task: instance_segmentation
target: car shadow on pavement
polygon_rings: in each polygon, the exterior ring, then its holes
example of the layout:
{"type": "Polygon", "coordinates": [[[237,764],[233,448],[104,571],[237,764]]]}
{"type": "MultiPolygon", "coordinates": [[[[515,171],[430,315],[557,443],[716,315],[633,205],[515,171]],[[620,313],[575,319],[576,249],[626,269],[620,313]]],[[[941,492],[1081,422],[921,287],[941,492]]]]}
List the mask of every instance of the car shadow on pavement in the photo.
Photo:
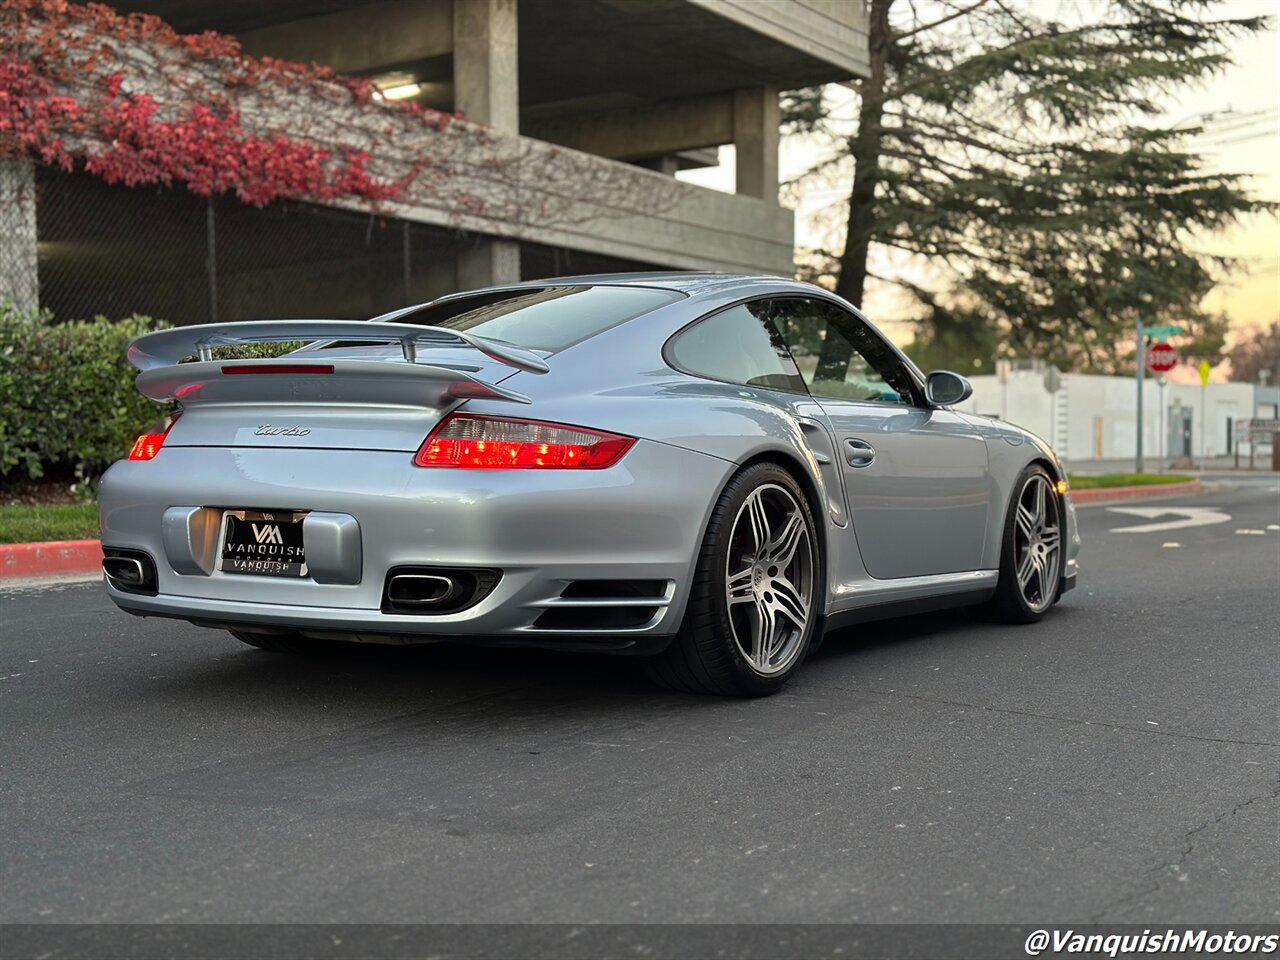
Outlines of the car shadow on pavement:
{"type": "MultiPolygon", "coordinates": [[[[637,659],[618,656],[444,643],[402,646],[351,644],[337,651],[295,656],[254,650],[215,633],[175,624],[173,642],[183,646],[180,664],[171,663],[163,675],[138,684],[155,690],[157,682],[168,695],[253,706],[266,700],[324,707],[339,701],[344,709],[402,707],[427,710],[434,704],[491,698],[524,703],[531,711],[545,708],[548,703],[587,700],[598,704],[643,706],[665,701],[682,704],[715,703],[718,699],[665,692],[646,681],[637,659]]],[[[860,660],[873,651],[954,642],[959,634],[981,633],[989,628],[979,612],[962,609],[869,622],[831,631],[801,672],[809,685],[821,686],[824,675],[858,673],[860,660]]],[[[990,626],[993,640],[1023,628],[990,626]]]]}
{"type": "Polygon", "coordinates": [[[810,657],[811,662],[847,656],[856,656],[872,649],[917,643],[942,642],[956,634],[970,632],[989,623],[979,612],[970,608],[957,609],[903,616],[854,624],[829,631],[818,651],[810,657]]]}
{"type": "Polygon", "coordinates": [[[1063,602],[1051,610],[1043,624],[1010,624],[995,622],[978,607],[966,607],[865,622],[829,631],[818,651],[810,656],[808,663],[820,672],[822,665],[846,664],[856,672],[860,658],[876,651],[892,648],[902,653],[931,651],[936,643],[993,644],[1022,643],[1031,638],[1042,636],[1047,626],[1059,633],[1080,616],[1081,610],[1063,602]]]}
{"type": "Polygon", "coordinates": [[[437,695],[458,696],[491,694],[511,689],[591,690],[616,696],[642,695],[651,692],[633,661],[599,654],[579,654],[527,649],[505,649],[447,643],[396,646],[352,643],[336,650],[304,654],[283,654],[256,650],[213,637],[203,661],[184,656],[183,670],[169,673],[169,681],[229,693],[241,690],[305,700],[340,696],[345,701],[366,699],[372,703],[400,700],[429,700],[437,695]]]}

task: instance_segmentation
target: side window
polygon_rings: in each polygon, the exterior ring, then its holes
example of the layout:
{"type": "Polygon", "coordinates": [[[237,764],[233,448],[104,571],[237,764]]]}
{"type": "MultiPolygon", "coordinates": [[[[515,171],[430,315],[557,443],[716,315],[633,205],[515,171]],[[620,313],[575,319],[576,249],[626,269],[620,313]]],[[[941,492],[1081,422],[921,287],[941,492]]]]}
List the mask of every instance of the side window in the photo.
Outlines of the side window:
{"type": "Polygon", "coordinates": [[[782,338],[770,319],[774,307],[770,301],[757,301],[726,309],[701,321],[677,336],[671,347],[671,357],[678,366],[696,375],[729,382],[803,393],[804,384],[782,338]]]}
{"type": "Polygon", "coordinates": [[[823,301],[797,298],[776,301],[774,320],[786,342],[810,393],[817,397],[867,402],[910,405],[913,399],[911,381],[899,358],[859,319],[836,305],[823,301]]]}

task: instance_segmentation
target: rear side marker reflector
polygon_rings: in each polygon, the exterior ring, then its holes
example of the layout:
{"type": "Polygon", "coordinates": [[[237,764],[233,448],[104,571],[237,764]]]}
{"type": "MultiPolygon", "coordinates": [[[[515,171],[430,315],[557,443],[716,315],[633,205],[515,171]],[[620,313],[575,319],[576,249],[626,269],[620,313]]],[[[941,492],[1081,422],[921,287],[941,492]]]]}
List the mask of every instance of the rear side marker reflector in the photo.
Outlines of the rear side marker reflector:
{"type": "Polygon", "coordinates": [[[335,368],[330,364],[257,364],[253,365],[225,365],[220,368],[223,375],[249,375],[253,374],[282,375],[333,374],[335,368]]]}
{"type": "Polygon", "coordinates": [[[166,419],[155,424],[144,433],[138,436],[129,452],[127,459],[131,461],[148,461],[154,459],[162,447],[168,433],[181,415],[181,412],[176,412],[166,419]]]}
{"type": "Polygon", "coordinates": [[[455,414],[445,419],[426,439],[415,457],[415,464],[422,467],[447,467],[473,469],[603,469],[617,463],[636,441],[632,438],[570,425],[530,420],[455,414]]]}
{"type": "Polygon", "coordinates": [[[128,455],[128,459],[132,461],[147,461],[153,459],[162,447],[165,437],[165,433],[146,433],[139,436],[136,440],[128,455]]]}

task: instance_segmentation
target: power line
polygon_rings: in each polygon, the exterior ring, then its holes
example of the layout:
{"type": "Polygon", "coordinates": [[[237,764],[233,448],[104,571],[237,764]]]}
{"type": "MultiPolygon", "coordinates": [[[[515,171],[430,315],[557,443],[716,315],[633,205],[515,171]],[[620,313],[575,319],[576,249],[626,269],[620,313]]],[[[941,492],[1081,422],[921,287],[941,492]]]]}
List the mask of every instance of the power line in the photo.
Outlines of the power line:
{"type": "Polygon", "coordinates": [[[1212,149],[1221,146],[1254,141],[1256,140],[1280,136],[1280,130],[1270,130],[1262,132],[1244,135],[1226,139],[1209,142],[1201,144],[1201,148],[1212,149]]]}

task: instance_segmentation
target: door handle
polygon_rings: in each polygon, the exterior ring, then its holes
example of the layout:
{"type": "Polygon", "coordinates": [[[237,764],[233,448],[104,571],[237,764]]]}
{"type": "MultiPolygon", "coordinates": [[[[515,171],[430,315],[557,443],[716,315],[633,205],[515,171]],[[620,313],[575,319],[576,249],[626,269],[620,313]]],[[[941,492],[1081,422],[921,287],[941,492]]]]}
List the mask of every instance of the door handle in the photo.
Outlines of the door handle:
{"type": "Polygon", "coordinates": [[[875,451],[872,445],[863,440],[855,438],[846,438],[844,442],[846,461],[853,467],[867,467],[874,461],[875,451]]]}

